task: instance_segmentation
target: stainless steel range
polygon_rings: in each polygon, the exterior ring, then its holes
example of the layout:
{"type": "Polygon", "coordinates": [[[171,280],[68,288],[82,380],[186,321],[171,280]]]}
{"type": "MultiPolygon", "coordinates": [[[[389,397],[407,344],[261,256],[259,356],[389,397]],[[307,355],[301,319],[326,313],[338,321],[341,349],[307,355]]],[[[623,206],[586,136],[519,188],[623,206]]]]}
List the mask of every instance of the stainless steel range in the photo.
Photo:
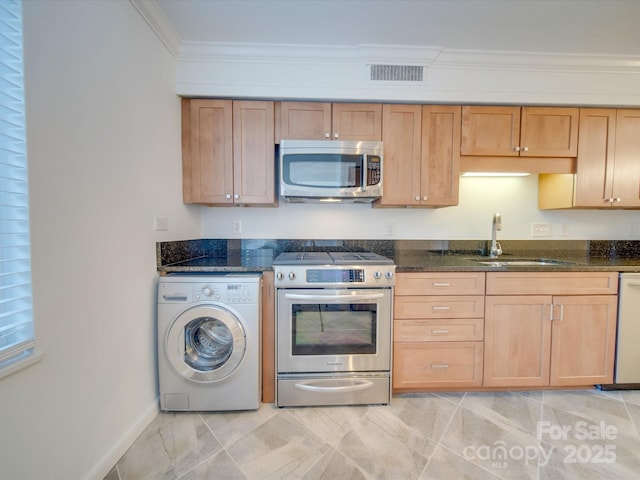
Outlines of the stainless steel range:
{"type": "Polygon", "coordinates": [[[274,259],[276,295],[276,364],[277,371],[276,406],[297,406],[373,404],[388,404],[390,400],[391,341],[393,288],[395,284],[395,266],[392,260],[376,254],[365,252],[287,252],[274,259]]]}

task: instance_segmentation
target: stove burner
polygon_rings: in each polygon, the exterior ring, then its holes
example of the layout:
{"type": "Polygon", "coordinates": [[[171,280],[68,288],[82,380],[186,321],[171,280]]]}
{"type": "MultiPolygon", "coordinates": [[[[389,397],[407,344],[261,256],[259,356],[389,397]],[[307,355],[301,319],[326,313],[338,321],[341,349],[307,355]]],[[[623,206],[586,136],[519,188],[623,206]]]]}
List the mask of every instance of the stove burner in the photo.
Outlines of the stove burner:
{"type": "Polygon", "coordinates": [[[393,261],[386,257],[370,252],[286,252],[279,255],[273,262],[274,265],[358,265],[362,264],[371,265],[393,265],[393,261]]]}

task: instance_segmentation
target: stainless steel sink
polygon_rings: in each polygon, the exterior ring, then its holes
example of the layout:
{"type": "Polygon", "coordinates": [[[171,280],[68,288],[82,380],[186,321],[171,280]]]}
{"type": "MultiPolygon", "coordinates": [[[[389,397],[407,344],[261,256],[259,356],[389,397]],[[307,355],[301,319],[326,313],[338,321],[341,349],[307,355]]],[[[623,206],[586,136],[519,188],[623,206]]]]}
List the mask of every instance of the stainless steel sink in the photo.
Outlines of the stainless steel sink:
{"type": "Polygon", "coordinates": [[[508,266],[548,266],[569,265],[573,265],[575,262],[547,259],[507,259],[503,260],[495,259],[497,260],[477,259],[468,259],[480,264],[497,267],[508,266]]]}

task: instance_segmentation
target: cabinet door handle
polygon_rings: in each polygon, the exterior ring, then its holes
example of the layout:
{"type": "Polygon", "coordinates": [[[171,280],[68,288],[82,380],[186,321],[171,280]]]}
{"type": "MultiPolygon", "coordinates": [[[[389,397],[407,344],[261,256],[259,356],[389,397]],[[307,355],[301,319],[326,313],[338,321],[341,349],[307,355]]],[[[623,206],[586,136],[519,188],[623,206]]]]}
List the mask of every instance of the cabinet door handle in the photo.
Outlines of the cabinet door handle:
{"type": "Polygon", "coordinates": [[[442,282],[433,282],[432,285],[434,287],[450,287],[451,285],[450,283],[442,282]]]}
{"type": "Polygon", "coordinates": [[[425,201],[429,198],[427,196],[423,196],[422,199],[424,201],[425,201]]]}
{"type": "Polygon", "coordinates": [[[528,147],[524,146],[526,147],[522,147],[522,151],[527,152],[529,151],[528,147]]]}
{"type": "Polygon", "coordinates": [[[239,194],[235,194],[234,197],[234,199],[239,199],[239,194]]]}
{"type": "Polygon", "coordinates": [[[558,305],[552,304],[551,307],[551,313],[552,311],[551,320],[553,321],[557,320],[558,321],[563,321],[563,305],[558,305]],[[555,312],[555,306],[559,307],[559,315],[556,319],[555,312]]]}
{"type": "Polygon", "coordinates": [[[451,307],[449,306],[433,306],[432,309],[433,311],[437,311],[450,310],[451,307]]]}
{"type": "Polygon", "coordinates": [[[415,201],[420,201],[420,197],[419,196],[415,196],[415,201]]]}
{"type": "Polygon", "coordinates": [[[432,335],[448,335],[449,333],[449,329],[432,329],[431,332],[432,335]]]}
{"type": "Polygon", "coordinates": [[[518,152],[522,149],[518,146],[516,146],[515,148],[514,146],[514,151],[518,152]]]}
{"type": "Polygon", "coordinates": [[[338,139],[339,138],[339,134],[337,133],[334,134],[334,139],[338,139]]]}
{"type": "Polygon", "coordinates": [[[231,199],[231,194],[226,194],[225,197],[227,199],[231,199]]]}
{"type": "Polygon", "coordinates": [[[431,366],[432,370],[434,368],[447,368],[450,366],[446,363],[432,363],[431,366]]]}

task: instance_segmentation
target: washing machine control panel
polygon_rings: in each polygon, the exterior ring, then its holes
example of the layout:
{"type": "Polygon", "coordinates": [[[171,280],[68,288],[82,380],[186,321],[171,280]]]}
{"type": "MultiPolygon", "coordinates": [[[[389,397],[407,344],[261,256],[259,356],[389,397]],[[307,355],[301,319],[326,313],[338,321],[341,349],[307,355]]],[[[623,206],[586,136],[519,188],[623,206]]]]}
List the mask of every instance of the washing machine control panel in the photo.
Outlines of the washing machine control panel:
{"type": "Polygon", "coordinates": [[[194,284],[193,296],[195,301],[206,300],[210,300],[221,301],[232,304],[238,304],[255,303],[257,300],[257,286],[239,283],[227,283],[223,284],[207,283],[202,284],[194,284]]]}

